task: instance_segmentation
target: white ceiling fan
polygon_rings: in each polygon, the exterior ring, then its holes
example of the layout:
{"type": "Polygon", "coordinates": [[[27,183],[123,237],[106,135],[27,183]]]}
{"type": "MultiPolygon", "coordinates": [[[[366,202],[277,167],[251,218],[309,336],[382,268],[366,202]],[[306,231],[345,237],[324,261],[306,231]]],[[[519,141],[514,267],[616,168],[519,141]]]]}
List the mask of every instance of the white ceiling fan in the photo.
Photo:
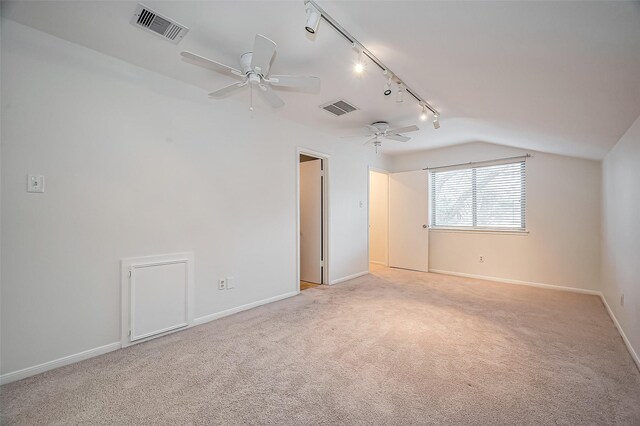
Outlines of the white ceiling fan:
{"type": "MultiPolygon", "coordinates": [[[[271,86],[310,90],[317,90],[320,86],[320,78],[311,76],[281,75],[269,75],[271,63],[276,52],[276,43],[258,33],[255,37],[253,50],[240,56],[240,70],[206,58],[188,51],[181,52],[184,61],[211,70],[233,76],[242,80],[209,93],[210,98],[220,98],[233,93],[246,86],[250,87],[257,86],[266,101],[274,108],[284,107],[284,101],[273,91],[271,86]]],[[[251,100],[250,110],[254,110],[251,100]]]]}
{"type": "Polygon", "coordinates": [[[388,122],[381,121],[377,121],[365,127],[370,133],[365,136],[370,138],[363,144],[366,145],[372,143],[376,150],[380,147],[382,143],[381,139],[387,139],[402,142],[406,142],[410,140],[410,137],[401,135],[400,133],[405,133],[418,131],[420,129],[415,125],[414,125],[391,129],[388,122]]]}

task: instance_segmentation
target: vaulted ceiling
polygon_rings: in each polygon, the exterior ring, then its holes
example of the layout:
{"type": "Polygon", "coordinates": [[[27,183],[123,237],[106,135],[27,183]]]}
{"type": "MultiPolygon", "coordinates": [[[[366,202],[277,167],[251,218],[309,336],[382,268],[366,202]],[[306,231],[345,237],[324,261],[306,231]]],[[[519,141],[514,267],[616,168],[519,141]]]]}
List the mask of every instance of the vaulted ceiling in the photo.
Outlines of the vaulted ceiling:
{"type": "MultiPolygon", "coordinates": [[[[382,119],[396,126],[418,123],[422,128],[409,143],[385,142],[382,151],[391,154],[469,142],[480,141],[594,159],[602,158],[640,114],[640,2],[517,2],[317,1],[321,6],[414,89],[442,112],[440,130],[434,130],[429,123],[418,122],[420,108],[409,96],[401,103],[382,95],[385,79],[379,69],[370,63],[362,76],[352,73],[354,54],[348,43],[323,21],[315,37],[304,32],[305,7],[302,0],[285,2],[203,1],[144,1],[146,5],[191,28],[189,34],[176,46],[129,24],[137,3],[132,1],[99,1],[85,2],[43,1],[2,2],[2,16],[201,88],[206,93],[234,81],[229,77],[201,69],[180,60],[179,52],[186,49],[236,67],[240,54],[250,50],[255,33],[263,34],[278,43],[278,52],[272,67],[272,73],[317,75],[323,80],[320,93],[280,92],[287,106],[275,111],[258,102],[257,113],[277,114],[333,135],[353,135],[351,130],[382,119]],[[339,119],[320,109],[318,105],[344,98],[360,109],[339,119]]],[[[249,102],[248,90],[228,99],[210,102],[249,102]]],[[[365,138],[345,138],[345,143],[360,143],[365,138]]]]}

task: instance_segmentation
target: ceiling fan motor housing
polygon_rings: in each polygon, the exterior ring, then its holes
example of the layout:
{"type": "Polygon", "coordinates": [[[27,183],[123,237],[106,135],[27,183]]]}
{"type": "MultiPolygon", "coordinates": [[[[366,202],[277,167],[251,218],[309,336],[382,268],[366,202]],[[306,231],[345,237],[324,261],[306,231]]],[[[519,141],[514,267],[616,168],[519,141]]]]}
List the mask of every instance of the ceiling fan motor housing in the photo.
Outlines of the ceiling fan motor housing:
{"type": "Polygon", "coordinates": [[[248,52],[241,55],[240,59],[240,63],[242,71],[245,75],[252,73],[253,73],[253,68],[252,70],[251,65],[253,54],[252,52],[248,52]]]}
{"type": "Polygon", "coordinates": [[[378,121],[371,124],[375,127],[382,133],[389,129],[389,123],[384,121],[378,121]]]}

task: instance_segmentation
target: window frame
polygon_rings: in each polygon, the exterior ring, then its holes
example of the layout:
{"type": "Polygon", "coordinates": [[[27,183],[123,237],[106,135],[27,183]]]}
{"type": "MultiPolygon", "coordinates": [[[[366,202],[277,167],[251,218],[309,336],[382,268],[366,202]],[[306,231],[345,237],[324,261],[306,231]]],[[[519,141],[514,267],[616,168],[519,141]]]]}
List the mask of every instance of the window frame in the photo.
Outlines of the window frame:
{"type": "Polygon", "coordinates": [[[434,168],[428,169],[429,173],[429,231],[456,232],[464,232],[494,234],[516,234],[520,235],[529,233],[527,226],[526,213],[527,208],[526,197],[527,190],[526,185],[526,160],[530,155],[502,160],[487,161],[434,168]],[[520,195],[521,199],[520,216],[521,227],[492,226],[477,226],[477,215],[478,217],[476,188],[477,182],[477,169],[501,165],[508,165],[511,164],[521,164],[521,173],[522,177],[520,195]],[[435,208],[434,199],[435,195],[434,178],[434,174],[441,172],[454,170],[471,170],[472,208],[471,207],[472,221],[473,225],[469,226],[441,225],[434,225],[434,214],[435,208]]]}

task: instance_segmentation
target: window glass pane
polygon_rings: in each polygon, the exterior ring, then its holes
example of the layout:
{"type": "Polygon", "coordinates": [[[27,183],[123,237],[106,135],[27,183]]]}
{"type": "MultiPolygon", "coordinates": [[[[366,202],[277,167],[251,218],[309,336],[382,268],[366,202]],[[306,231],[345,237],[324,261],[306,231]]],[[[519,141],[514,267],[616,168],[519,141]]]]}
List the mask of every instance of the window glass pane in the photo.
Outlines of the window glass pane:
{"type": "Polygon", "coordinates": [[[434,209],[433,212],[436,226],[473,226],[472,201],[472,169],[463,169],[465,170],[444,171],[433,174],[434,196],[432,201],[434,209]]]}
{"type": "Polygon", "coordinates": [[[520,162],[476,167],[465,169],[435,171],[431,172],[431,226],[454,227],[520,229],[525,229],[525,161],[520,162]]]}
{"type": "Polygon", "coordinates": [[[521,163],[510,164],[476,168],[476,197],[477,207],[476,212],[477,220],[476,227],[501,227],[518,228],[522,227],[522,205],[523,201],[521,163]]]}

